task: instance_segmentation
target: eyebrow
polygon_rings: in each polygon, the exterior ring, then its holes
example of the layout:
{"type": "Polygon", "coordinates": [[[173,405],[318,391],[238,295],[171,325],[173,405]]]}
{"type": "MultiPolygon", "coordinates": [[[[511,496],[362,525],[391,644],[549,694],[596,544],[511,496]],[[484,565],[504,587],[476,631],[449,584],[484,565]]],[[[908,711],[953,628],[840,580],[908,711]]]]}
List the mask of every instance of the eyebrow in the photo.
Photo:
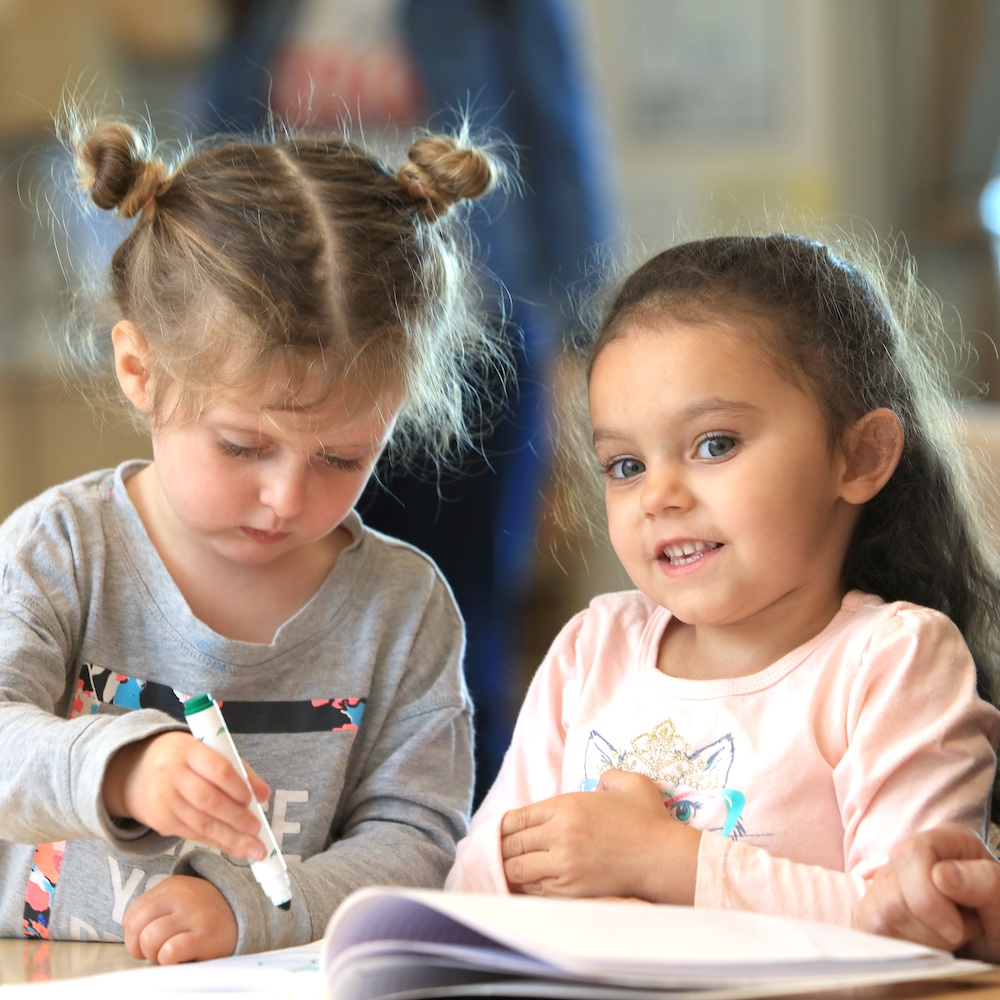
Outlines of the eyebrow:
{"type": "MultiPolygon", "coordinates": [[[[744,416],[760,412],[760,408],[744,401],[730,400],[717,397],[711,397],[692,404],[678,412],[676,419],[682,422],[688,422],[702,419],[716,414],[733,417],[738,416],[744,416]]],[[[620,436],[612,430],[596,429],[593,435],[593,441],[595,445],[603,441],[616,438],[620,436]]]]}

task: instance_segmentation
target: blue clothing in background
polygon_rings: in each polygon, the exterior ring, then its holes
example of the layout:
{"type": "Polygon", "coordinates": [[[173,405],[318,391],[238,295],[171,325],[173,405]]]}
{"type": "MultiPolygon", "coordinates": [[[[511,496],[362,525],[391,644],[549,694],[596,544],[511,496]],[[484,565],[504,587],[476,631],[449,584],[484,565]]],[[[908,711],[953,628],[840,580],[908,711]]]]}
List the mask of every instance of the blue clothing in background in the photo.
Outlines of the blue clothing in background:
{"type": "MultiPolygon", "coordinates": [[[[466,675],[476,712],[477,804],[493,780],[508,744],[527,677],[519,658],[534,564],[536,532],[548,472],[547,397],[562,331],[570,322],[569,290],[578,295],[600,276],[587,273],[593,249],[612,237],[609,174],[605,161],[606,143],[587,90],[571,4],[561,0],[400,0],[396,26],[405,54],[414,63],[422,90],[423,124],[446,131],[468,114],[473,134],[506,139],[516,151],[521,190],[498,191],[473,206],[473,227],[486,266],[502,285],[485,291],[487,304],[509,295],[507,309],[495,312],[517,355],[518,381],[506,416],[483,443],[483,456],[471,456],[458,476],[439,482],[388,473],[385,489],[373,483],[358,505],[368,525],[413,543],[434,558],[451,585],[467,625],[466,675]]],[[[196,114],[208,133],[227,128],[259,129],[267,117],[272,69],[307,5],[300,0],[244,0],[227,41],[210,63],[196,114]]],[[[399,122],[403,134],[413,123],[399,122]]],[[[355,99],[343,94],[350,110],[355,99]]]]}
{"type": "Polygon", "coordinates": [[[546,399],[563,330],[570,322],[572,301],[600,277],[592,272],[594,247],[611,239],[611,204],[605,142],[588,93],[569,5],[558,0],[403,0],[399,19],[403,41],[416,63],[431,128],[454,124],[456,109],[469,114],[473,132],[505,136],[516,147],[523,193],[495,192],[472,216],[488,269],[499,278],[511,298],[508,324],[518,355],[518,385],[509,416],[485,443],[486,461],[472,461],[465,477],[439,485],[389,479],[389,489],[399,502],[384,494],[362,512],[369,523],[413,542],[436,559],[453,588],[469,629],[465,672],[476,709],[477,803],[493,781],[506,749],[527,678],[517,656],[521,649],[539,514],[549,467],[546,399]]]}

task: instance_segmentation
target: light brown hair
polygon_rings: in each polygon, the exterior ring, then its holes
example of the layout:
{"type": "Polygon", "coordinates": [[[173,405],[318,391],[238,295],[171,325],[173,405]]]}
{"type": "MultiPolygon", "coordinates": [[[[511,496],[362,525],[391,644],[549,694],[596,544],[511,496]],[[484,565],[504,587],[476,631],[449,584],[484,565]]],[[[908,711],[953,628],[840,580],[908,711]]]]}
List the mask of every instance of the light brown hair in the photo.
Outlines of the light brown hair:
{"type": "Polygon", "coordinates": [[[505,352],[481,308],[460,202],[486,195],[502,178],[502,166],[484,149],[471,145],[464,136],[426,135],[416,138],[401,169],[393,170],[345,135],[217,138],[188,146],[168,165],[149,136],[122,120],[89,120],[71,109],[62,133],[74,157],[81,186],[97,207],[137,221],[111,259],[109,298],[104,316],[77,328],[71,360],[82,361],[98,381],[113,368],[107,361],[110,322],[126,318],[139,328],[148,346],[154,396],[153,419],[166,386],[180,387],[181,405],[193,415],[214,395],[238,395],[270,378],[287,387],[285,406],[313,406],[335,389],[365,405],[376,404],[386,390],[401,394],[402,406],[388,451],[398,463],[422,454],[436,464],[447,463],[470,436],[470,412],[484,406],[480,381],[506,366],[505,352]]]}

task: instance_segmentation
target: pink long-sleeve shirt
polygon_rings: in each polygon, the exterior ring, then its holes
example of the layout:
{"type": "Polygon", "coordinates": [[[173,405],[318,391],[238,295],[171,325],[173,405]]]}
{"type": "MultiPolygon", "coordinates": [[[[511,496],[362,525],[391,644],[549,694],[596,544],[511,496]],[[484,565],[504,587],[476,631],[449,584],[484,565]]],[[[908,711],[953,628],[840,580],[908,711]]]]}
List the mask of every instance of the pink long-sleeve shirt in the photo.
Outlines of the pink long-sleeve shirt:
{"type": "Polygon", "coordinates": [[[851,591],[824,631],[760,672],[733,679],[700,681],[670,677],[657,670],[657,651],[670,614],[636,591],[600,596],[562,628],[530,687],[500,773],[460,844],[446,887],[458,891],[508,892],[500,851],[500,823],[507,810],[563,793],[590,789],[606,768],[644,773],[658,783],[674,816],[704,831],[698,857],[695,906],[746,909],[850,925],[868,879],[900,838],[950,819],[985,834],[1000,722],[1000,712],[977,696],[974,662],[957,628],[939,612],[851,591]]]}

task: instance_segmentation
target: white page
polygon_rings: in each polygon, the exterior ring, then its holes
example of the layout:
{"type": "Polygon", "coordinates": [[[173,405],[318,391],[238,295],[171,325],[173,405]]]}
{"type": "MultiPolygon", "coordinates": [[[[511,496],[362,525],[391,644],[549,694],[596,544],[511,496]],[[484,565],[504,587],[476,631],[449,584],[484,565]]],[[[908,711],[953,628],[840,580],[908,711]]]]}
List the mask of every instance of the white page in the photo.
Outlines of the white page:
{"type": "Polygon", "coordinates": [[[489,997],[528,998],[532,1000],[757,1000],[793,994],[798,995],[916,980],[923,982],[937,978],[958,976],[989,969],[984,963],[957,961],[953,966],[941,967],[930,973],[925,969],[897,970],[861,974],[801,978],[761,979],[719,987],[677,987],[650,989],[573,981],[491,978],[481,983],[464,981],[459,971],[450,979],[445,975],[437,977],[434,985],[413,989],[412,964],[405,955],[388,957],[382,956],[367,967],[364,961],[352,965],[349,976],[337,982],[333,1000],[443,1000],[450,998],[489,997]]]}
{"type": "Polygon", "coordinates": [[[633,985],[703,984],[785,976],[839,975],[895,968],[931,969],[955,964],[951,954],[902,941],[863,933],[837,926],[743,912],[614,902],[370,888],[351,895],[335,913],[328,928],[325,958],[331,972],[350,958],[352,945],[380,938],[404,942],[385,946],[389,950],[406,948],[409,938],[436,943],[439,954],[457,958],[468,944],[498,947],[508,967],[518,956],[502,952],[505,947],[535,959],[523,972],[538,976],[540,961],[553,973],[633,985]]]}

